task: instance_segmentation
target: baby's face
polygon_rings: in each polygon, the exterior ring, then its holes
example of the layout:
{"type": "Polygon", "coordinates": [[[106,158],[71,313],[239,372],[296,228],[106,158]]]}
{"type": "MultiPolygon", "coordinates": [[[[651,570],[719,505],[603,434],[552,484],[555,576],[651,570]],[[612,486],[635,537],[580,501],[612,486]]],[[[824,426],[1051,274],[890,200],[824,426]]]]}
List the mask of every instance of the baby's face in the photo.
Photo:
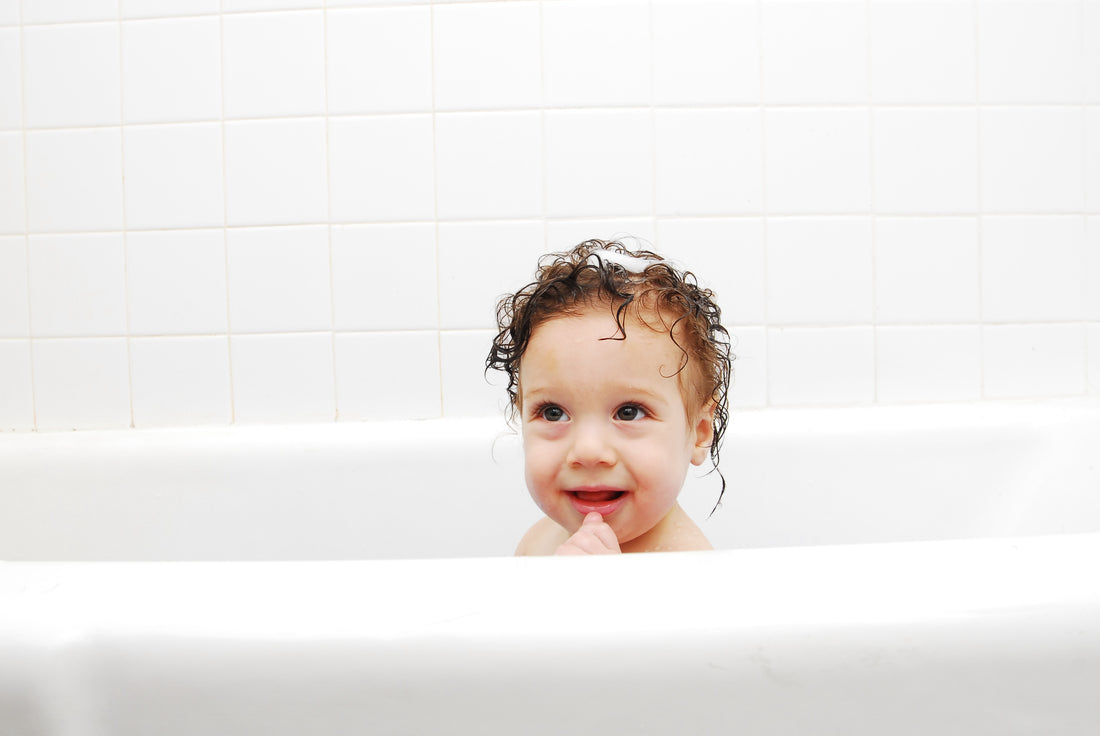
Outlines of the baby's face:
{"type": "Polygon", "coordinates": [[[626,324],[627,339],[601,340],[620,335],[611,310],[599,306],[580,315],[553,319],[535,329],[520,365],[520,412],[524,443],[526,483],[535,503],[552,519],[573,534],[589,511],[599,511],[623,545],[656,529],[674,507],[690,463],[699,464],[706,458],[712,427],[709,413],[699,407],[687,412],[677,374],[683,355],[666,332],[657,332],[629,318],[626,324]]]}

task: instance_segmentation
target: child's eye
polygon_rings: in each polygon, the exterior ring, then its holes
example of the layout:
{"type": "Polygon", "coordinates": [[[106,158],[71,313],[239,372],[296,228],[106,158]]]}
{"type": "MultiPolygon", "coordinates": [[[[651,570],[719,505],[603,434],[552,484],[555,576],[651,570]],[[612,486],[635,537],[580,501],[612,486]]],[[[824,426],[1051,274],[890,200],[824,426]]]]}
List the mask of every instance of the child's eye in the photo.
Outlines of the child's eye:
{"type": "Polygon", "coordinates": [[[646,412],[642,407],[632,404],[628,404],[621,407],[616,411],[615,418],[621,421],[632,421],[646,417],[646,412]]]}
{"type": "Polygon", "coordinates": [[[542,407],[537,414],[544,420],[550,422],[557,422],[565,420],[567,416],[563,409],[554,405],[549,405],[542,407]]]}

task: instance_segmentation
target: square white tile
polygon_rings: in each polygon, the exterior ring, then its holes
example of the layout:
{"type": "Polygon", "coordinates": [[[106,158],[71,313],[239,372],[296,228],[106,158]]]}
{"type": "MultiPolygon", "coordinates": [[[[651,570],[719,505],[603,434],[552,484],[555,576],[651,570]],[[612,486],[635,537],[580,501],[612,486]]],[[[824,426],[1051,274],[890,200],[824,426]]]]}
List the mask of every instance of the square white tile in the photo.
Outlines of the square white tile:
{"type": "Polygon", "coordinates": [[[331,119],[329,123],[329,171],[331,191],[331,217],[334,222],[357,222],[430,220],[434,218],[433,123],[430,114],[388,117],[331,119]]]}
{"type": "Polygon", "coordinates": [[[981,114],[981,178],[982,206],[988,212],[1004,213],[1079,212],[1084,204],[1084,114],[1082,108],[1062,107],[984,108],[981,114]]]}
{"type": "Polygon", "coordinates": [[[1088,361],[1087,374],[1088,392],[1092,395],[1100,395],[1100,324],[1086,324],[1088,361]]]}
{"type": "Polygon", "coordinates": [[[1072,2],[991,2],[984,0],[978,3],[978,36],[979,98],[986,103],[1080,103],[1083,95],[1083,55],[1082,6],[1072,2]]]}
{"type": "Polygon", "coordinates": [[[1100,321],[1100,216],[1091,216],[1086,219],[1085,264],[1086,273],[1085,280],[1085,295],[1084,318],[1090,321],[1100,321]]]}
{"type": "Polygon", "coordinates": [[[871,322],[873,294],[871,221],[866,218],[796,218],[770,221],[767,231],[767,270],[766,289],[767,319],[770,324],[863,324],[871,322]]]}
{"type": "Polygon", "coordinates": [[[654,101],[660,104],[721,104],[758,102],[760,98],[760,51],[758,7],[756,2],[685,2],[681,0],[656,0],[653,4],[653,49],[654,101]]]}
{"type": "Polygon", "coordinates": [[[118,128],[50,131],[34,131],[26,133],[27,211],[30,232],[109,231],[123,229],[122,161],[121,132],[118,128]]]}
{"type": "MultiPolygon", "coordinates": [[[[1085,96],[1087,101],[1093,104],[1100,103],[1100,45],[1089,41],[1084,44],[1083,65],[1085,72],[1085,96]]],[[[1100,3],[1091,0],[1084,3],[1083,14],[1083,39],[1100,39],[1100,3]]]]}
{"type": "Polygon", "coordinates": [[[1052,217],[985,217],[982,222],[982,287],[983,319],[989,322],[1077,321],[1084,317],[1085,260],[1085,219],[1079,216],[1052,217]]]}
{"type": "Polygon", "coordinates": [[[439,418],[442,414],[438,332],[433,331],[340,334],[336,336],[336,369],[338,416],[340,420],[417,420],[439,418]]]}
{"type": "Polygon", "coordinates": [[[651,115],[648,111],[550,111],[545,114],[545,147],[547,214],[554,217],[651,215],[653,211],[653,131],[651,115]]]}
{"type": "Polygon", "coordinates": [[[131,123],[203,120],[219,120],[222,112],[221,77],[221,38],[220,21],[216,16],[130,21],[122,22],[122,100],[124,120],[131,123]]]}
{"type": "Polygon", "coordinates": [[[368,330],[437,330],[439,321],[435,227],[430,223],[345,226],[334,226],[331,231],[333,258],[333,294],[335,329],[343,331],[368,330]]]}
{"type": "Polygon", "coordinates": [[[976,46],[976,11],[973,4],[952,2],[898,2],[873,0],[870,4],[870,41],[872,98],[879,103],[930,103],[934,104],[971,103],[977,98],[976,46]]]}
{"type": "Polygon", "coordinates": [[[333,339],[330,332],[292,335],[246,335],[231,337],[231,358],[235,422],[243,424],[302,422],[330,422],[335,420],[333,339]]]}
{"type": "Polygon", "coordinates": [[[0,0],[0,25],[6,25],[15,26],[20,24],[20,10],[21,0],[0,0]]]}
{"type": "Polygon", "coordinates": [[[731,329],[732,376],[729,391],[729,402],[732,410],[755,408],[761,408],[767,405],[768,397],[768,385],[767,336],[765,328],[736,326],[731,329]]]}
{"type": "Polygon", "coordinates": [[[227,118],[245,118],[314,115],[324,114],[326,109],[325,82],[324,16],[321,10],[254,14],[225,15],[222,20],[223,70],[225,114],[227,118]]]}
{"type": "Polygon", "coordinates": [[[834,213],[848,214],[868,212],[871,202],[871,149],[870,120],[866,111],[857,109],[770,109],[765,112],[765,199],[768,212],[789,214],[834,213]]]}
{"type": "Polygon", "coordinates": [[[0,392],[0,433],[16,431],[28,431],[33,429],[35,424],[32,382],[32,367],[29,340],[0,339],[0,385],[4,386],[4,390],[0,392]]]}
{"type": "Polygon", "coordinates": [[[868,38],[867,5],[863,2],[839,2],[797,3],[773,2],[761,5],[761,53],[763,100],[767,103],[799,104],[806,103],[840,103],[863,102],[868,98],[868,38]]]}
{"type": "Polygon", "coordinates": [[[132,369],[134,425],[139,428],[148,427],[213,424],[226,426],[231,420],[229,345],[227,336],[212,337],[171,337],[133,338],[130,344],[132,369]]]}
{"type": "Polygon", "coordinates": [[[651,60],[651,32],[649,3],[596,0],[564,0],[542,4],[543,78],[544,104],[549,107],[648,105],[652,97],[651,60]]]}
{"type": "Polygon", "coordinates": [[[119,0],[121,18],[157,18],[178,16],[217,15],[221,9],[221,0],[119,0]]]}
{"type": "Polygon", "coordinates": [[[122,233],[30,236],[28,245],[31,337],[81,337],[124,336],[127,332],[127,316],[124,243],[122,233]]]}
{"type": "Polygon", "coordinates": [[[431,8],[424,6],[404,8],[376,8],[328,11],[326,33],[328,108],[330,114],[404,112],[426,112],[432,110],[432,27],[431,8]]]}
{"type": "Polygon", "coordinates": [[[185,230],[141,233],[132,232],[127,235],[127,279],[129,299],[130,331],[132,335],[224,334],[228,328],[225,243],[223,230],[185,230]]]}
{"type": "Polygon", "coordinates": [[[227,233],[230,326],[234,333],[319,331],[332,329],[331,273],[328,228],[324,226],[234,229],[227,233]]]}
{"type": "Polygon", "coordinates": [[[513,293],[533,280],[539,257],[545,252],[543,227],[539,222],[444,223],[439,226],[439,274],[440,326],[446,330],[492,328],[495,324],[495,310],[498,299],[505,294],[513,293]]]}
{"type": "Polygon", "coordinates": [[[981,337],[978,325],[931,327],[879,327],[875,331],[877,366],[877,399],[881,403],[933,402],[975,400],[981,399],[982,387],[981,337]]]}
{"type": "Polygon", "coordinates": [[[840,327],[836,328],[774,328],[767,331],[767,352],[769,387],[769,405],[774,406],[817,405],[854,405],[872,403],[875,395],[874,339],[872,327],[840,327]]]}
{"type": "Polygon", "coordinates": [[[23,135],[18,132],[0,132],[0,233],[16,234],[25,232],[27,219],[26,190],[24,175],[24,158],[23,135]]]}
{"type": "Polygon", "coordinates": [[[225,225],[223,181],[222,129],[219,123],[199,123],[195,124],[140,127],[128,127],[124,129],[126,216],[129,229],[150,229],[180,227],[194,228],[225,225]]]}
{"type": "Polygon", "coordinates": [[[655,220],[650,217],[598,218],[548,220],[545,227],[547,252],[558,252],[565,251],[582,242],[594,238],[607,241],[621,241],[628,249],[653,249],[658,237],[655,220]]]}
{"type": "Polygon", "coordinates": [[[990,399],[1034,398],[1083,394],[1086,390],[1086,333],[1084,324],[1046,324],[1042,325],[988,325],[983,328],[984,397],[990,399]]]}
{"type": "Polygon", "coordinates": [[[23,29],[23,58],[25,119],[28,128],[61,127],[119,124],[120,120],[120,94],[119,36],[118,23],[97,23],[93,24],[30,26],[23,29]]]}
{"type": "Polygon", "coordinates": [[[0,28],[0,98],[6,102],[0,107],[0,130],[19,129],[23,126],[21,39],[19,28],[0,28]]]}
{"type": "Polygon", "coordinates": [[[436,7],[433,12],[433,51],[435,103],[438,110],[469,110],[537,107],[541,104],[540,9],[538,2],[510,2],[506,3],[467,3],[436,7]]]}
{"type": "Polygon", "coordinates": [[[700,285],[716,292],[716,300],[722,311],[722,323],[728,328],[733,325],[761,325],[765,323],[765,257],[763,220],[754,218],[658,220],[657,252],[694,274],[700,285]]]}
{"type": "Polygon", "coordinates": [[[878,323],[913,323],[978,322],[980,317],[980,264],[979,226],[976,217],[954,218],[879,218],[875,224],[875,297],[876,319],[878,323]]]}
{"type": "Polygon", "coordinates": [[[499,371],[485,372],[485,361],[490,349],[495,330],[476,330],[471,331],[446,331],[440,333],[441,379],[443,416],[447,418],[462,417],[501,417],[506,415],[508,400],[506,391],[507,377],[499,371]]]}
{"type": "MultiPolygon", "coordinates": [[[[1085,115],[1085,157],[1086,179],[1085,186],[1086,198],[1085,207],[1088,212],[1095,213],[1100,213],[1100,107],[1094,106],[1086,108],[1085,115]]],[[[1100,71],[1096,74],[1100,77],[1100,71]]]]}
{"type": "Polygon", "coordinates": [[[431,0],[327,0],[328,7],[368,7],[382,5],[388,6],[407,5],[422,5],[431,4],[431,0]]]}
{"type": "Polygon", "coordinates": [[[230,122],[225,124],[225,157],[227,222],[231,225],[264,225],[326,222],[328,212],[325,122],[318,119],[230,122]]]}
{"type": "Polygon", "coordinates": [[[27,269],[27,245],[24,237],[4,236],[0,238],[0,338],[29,338],[29,297],[27,269]]]}
{"type": "Polygon", "coordinates": [[[36,428],[40,431],[59,431],[93,429],[119,429],[131,426],[131,412],[127,339],[121,338],[35,340],[33,348],[33,365],[35,393],[36,428]]]}
{"type": "Polygon", "coordinates": [[[324,5],[324,0],[223,0],[223,12],[229,13],[246,12],[254,12],[289,9],[318,8],[324,5]]]}
{"type": "Polygon", "coordinates": [[[116,20],[118,11],[118,0],[34,0],[23,3],[22,22],[26,25],[72,23],[84,21],[101,21],[116,20]]]}
{"type": "Polygon", "coordinates": [[[874,114],[874,196],[876,211],[895,213],[949,213],[974,212],[978,205],[978,112],[966,109],[879,109],[874,114]]]}
{"type": "Polygon", "coordinates": [[[757,110],[659,110],[655,112],[656,208],[660,215],[708,215],[713,216],[762,212],[763,203],[762,114],[757,110]]]}
{"type": "Polygon", "coordinates": [[[541,115],[537,112],[498,112],[492,113],[436,114],[435,127],[438,215],[442,219],[503,219],[541,216],[543,208],[542,130],[541,115]]]}

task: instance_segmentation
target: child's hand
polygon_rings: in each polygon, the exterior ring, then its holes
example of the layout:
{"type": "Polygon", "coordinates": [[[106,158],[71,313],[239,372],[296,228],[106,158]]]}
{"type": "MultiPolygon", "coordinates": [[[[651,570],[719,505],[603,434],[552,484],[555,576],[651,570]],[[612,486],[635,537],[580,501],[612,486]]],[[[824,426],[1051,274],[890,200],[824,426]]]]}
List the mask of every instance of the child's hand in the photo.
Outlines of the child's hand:
{"type": "Polygon", "coordinates": [[[556,555],[620,554],[621,550],[614,532],[598,512],[590,512],[585,518],[580,528],[562,545],[558,549],[556,555]]]}

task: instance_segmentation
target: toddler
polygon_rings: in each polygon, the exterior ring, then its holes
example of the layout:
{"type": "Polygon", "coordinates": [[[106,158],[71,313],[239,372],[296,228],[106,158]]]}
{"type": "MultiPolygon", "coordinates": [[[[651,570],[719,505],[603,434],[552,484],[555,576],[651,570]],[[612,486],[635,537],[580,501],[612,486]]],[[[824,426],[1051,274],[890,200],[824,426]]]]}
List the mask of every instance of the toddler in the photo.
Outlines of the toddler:
{"type": "Polygon", "coordinates": [[[524,535],[515,553],[519,555],[586,554],[712,549],[710,543],[677,502],[689,464],[700,465],[709,457],[717,471],[720,444],[728,416],[727,396],[731,365],[729,338],[711,291],[698,287],[693,274],[679,271],[651,251],[629,251],[621,243],[589,240],[566,252],[541,258],[536,281],[502,298],[497,307],[498,332],[485,366],[507,373],[511,415],[522,431],[527,489],[545,515],[524,535]]]}

